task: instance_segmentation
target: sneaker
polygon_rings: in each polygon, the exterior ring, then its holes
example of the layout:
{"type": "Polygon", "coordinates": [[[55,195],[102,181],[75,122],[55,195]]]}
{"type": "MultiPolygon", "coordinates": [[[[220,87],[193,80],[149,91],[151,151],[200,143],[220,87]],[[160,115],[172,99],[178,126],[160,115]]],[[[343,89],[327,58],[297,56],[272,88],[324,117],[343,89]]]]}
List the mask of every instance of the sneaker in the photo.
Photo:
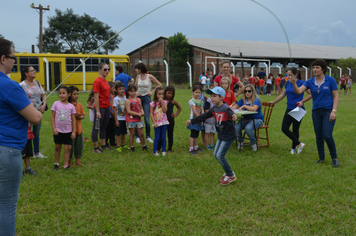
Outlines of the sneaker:
{"type": "Polygon", "coordinates": [[[304,143],[300,143],[296,148],[297,155],[298,153],[299,155],[302,151],[305,145],[304,143]]]}
{"type": "Polygon", "coordinates": [[[190,154],[195,154],[193,155],[199,154],[195,151],[197,150],[192,149],[194,150],[189,151],[190,154]]]}
{"type": "Polygon", "coordinates": [[[162,156],[166,156],[166,152],[162,152],[162,156]]]}
{"type": "Polygon", "coordinates": [[[219,179],[220,182],[223,181],[226,175],[226,173],[222,174],[224,175],[219,179]]]}
{"type": "Polygon", "coordinates": [[[98,147],[96,148],[94,148],[93,152],[99,153],[103,153],[103,151],[98,147]]]}
{"type": "Polygon", "coordinates": [[[135,152],[135,147],[130,147],[130,151],[133,152],[135,152]]]}
{"type": "Polygon", "coordinates": [[[332,166],[334,167],[338,167],[339,165],[339,163],[337,159],[332,159],[332,166]]]}
{"type": "Polygon", "coordinates": [[[219,183],[222,185],[228,185],[232,182],[236,180],[236,176],[235,175],[231,176],[232,177],[226,175],[222,181],[219,183]]]}
{"type": "Polygon", "coordinates": [[[121,146],[122,149],[125,149],[130,150],[130,147],[126,145],[121,146]]]}
{"type": "Polygon", "coordinates": [[[210,147],[214,149],[215,149],[215,145],[214,144],[210,144],[210,147]]]}
{"type": "Polygon", "coordinates": [[[54,165],[53,171],[54,170],[58,170],[59,168],[59,166],[58,165],[54,165]]]}
{"type": "Polygon", "coordinates": [[[103,145],[101,146],[102,150],[111,150],[111,148],[109,146],[103,145]]]}
{"type": "Polygon", "coordinates": [[[145,144],[143,147],[142,145],[142,150],[146,151],[149,150],[147,146],[145,144]]]}
{"type": "Polygon", "coordinates": [[[239,151],[241,149],[243,149],[243,142],[238,142],[238,147],[239,151]]]}
{"type": "Polygon", "coordinates": [[[32,175],[37,175],[36,171],[35,173],[31,168],[26,168],[25,171],[25,173],[32,175]]]}
{"type": "Polygon", "coordinates": [[[116,151],[121,152],[122,151],[122,147],[118,147],[117,146],[116,151]]]}
{"type": "Polygon", "coordinates": [[[198,149],[195,149],[196,152],[201,151],[202,153],[203,150],[202,149],[198,147],[198,149]]]}
{"type": "Polygon", "coordinates": [[[154,156],[159,156],[161,155],[157,152],[152,154],[156,155],[154,156]]]}
{"type": "Polygon", "coordinates": [[[297,153],[296,152],[296,150],[292,148],[291,149],[290,153],[293,154],[297,153]]]}
{"type": "Polygon", "coordinates": [[[83,136],[83,140],[87,142],[90,141],[88,138],[84,137],[83,136]]]}
{"type": "Polygon", "coordinates": [[[213,148],[208,145],[204,146],[209,150],[215,150],[213,148]]]}
{"type": "Polygon", "coordinates": [[[252,147],[253,151],[257,151],[257,144],[252,144],[252,147]]]}
{"type": "Polygon", "coordinates": [[[47,158],[47,157],[42,155],[41,153],[38,153],[33,156],[35,158],[47,158]]]}
{"type": "Polygon", "coordinates": [[[146,140],[146,142],[151,143],[153,143],[153,141],[149,136],[146,140]]]}
{"type": "Polygon", "coordinates": [[[66,170],[70,170],[70,166],[69,165],[65,167],[64,166],[62,167],[66,170]]]}
{"type": "Polygon", "coordinates": [[[140,143],[140,138],[138,136],[135,140],[136,143],[140,143]]]}

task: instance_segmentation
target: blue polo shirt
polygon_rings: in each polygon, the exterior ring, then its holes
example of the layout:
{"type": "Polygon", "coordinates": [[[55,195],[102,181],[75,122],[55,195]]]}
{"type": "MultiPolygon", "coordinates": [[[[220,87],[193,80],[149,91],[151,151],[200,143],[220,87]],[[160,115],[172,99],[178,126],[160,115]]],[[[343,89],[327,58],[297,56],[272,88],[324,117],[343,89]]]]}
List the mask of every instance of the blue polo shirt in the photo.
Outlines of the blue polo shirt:
{"type": "Polygon", "coordinates": [[[332,91],[334,90],[338,90],[338,87],[336,81],[333,77],[326,75],[320,86],[319,85],[316,81],[315,76],[312,78],[305,81],[303,85],[308,89],[310,89],[312,95],[313,101],[313,106],[312,110],[322,108],[331,110],[333,107],[333,100],[332,91]]]}
{"type": "MultiPolygon", "coordinates": [[[[249,115],[247,115],[243,116],[247,119],[262,119],[260,120],[264,121],[264,117],[261,111],[262,104],[261,103],[260,99],[258,98],[256,98],[254,102],[255,103],[253,104],[258,106],[257,114],[249,115]]],[[[246,99],[245,105],[243,99],[240,99],[237,104],[240,107],[244,105],[251,106],[251,105],[246,99]]],[[[247,110],[246,108],[245,110],[247,110]]]]}
{"type": "Polygon", "coordinates": [[[0,72],[0,88],[4,88],[0,90],[0,145],[4,146],[11,147],[22,150],[27,142],[28,130],[28,121],[22,116],[17,112],[28,106],[31,102],[22,87],[16,82],[7,77],[4,73],[0,72]]]}
{"type": "Polygon", "coordinates": [[[127,88],[129,81],[133,78],[123,72],[122,72],[118,74],[115,79],[115,82],[120,81],[123,83],[124,83],[125,87],[125,92],[127,89],[127,88]]]}
{"type": "MultiPolygon", "coordinates": [[[[299,101],[303,100],[304,92],[300,94],[295,94],[293,87],[293,86],[288,80],[285,86],[287,99],[287,109],[294,109],[298,106],[296,105],[299,101]]],[[[298,80],[296,84],[297,84],[298,87],[302,86],[304,83],[304,81],[300,80],[298,80]]],[[[303,107],[304,109],[304,105],[303,103],[303,107]]]]}

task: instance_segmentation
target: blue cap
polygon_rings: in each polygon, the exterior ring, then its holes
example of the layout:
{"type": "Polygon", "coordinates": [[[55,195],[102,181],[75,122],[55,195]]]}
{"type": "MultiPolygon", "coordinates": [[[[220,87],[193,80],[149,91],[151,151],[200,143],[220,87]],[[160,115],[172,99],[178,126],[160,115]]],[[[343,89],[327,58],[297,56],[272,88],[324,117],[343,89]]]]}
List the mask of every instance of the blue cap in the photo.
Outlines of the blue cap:
{"type": "Polygon", "coordinates": [[[226,92],[225,91],[222,87],[217,86],[212,89],[209,89],[205,92],[208,94],[216,94],[222,96],[224,99],[225,97],[226,92]]]}

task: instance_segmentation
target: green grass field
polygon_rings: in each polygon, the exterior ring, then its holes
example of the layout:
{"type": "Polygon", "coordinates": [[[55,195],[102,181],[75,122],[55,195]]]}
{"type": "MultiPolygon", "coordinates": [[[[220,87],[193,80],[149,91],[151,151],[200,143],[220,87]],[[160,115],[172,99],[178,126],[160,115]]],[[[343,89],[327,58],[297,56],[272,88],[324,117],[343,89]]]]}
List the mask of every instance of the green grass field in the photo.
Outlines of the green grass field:
{"type": "MultiPolygon", "coordinates": [[[[136,152],[132,153],[126,150],[121,153],[112,150],[101,154],[93,153],[92,142],[86,142],[84,148],[83,167],[75,167],[68,171],[63,170],[53,171],[54,155],[54,145],[50,120],[50,111],[45,112],[41,132],[41,151],[49,159],[31,159],[31,167],[39,174],[35,176],[25,176],[22,180],[17,211],[17,235],[355,235],[356,199],[356,160],[354,152],[356,127],[353,118],[356,102],[356,95],[350,96],[341,95],[334,134],[340,167],[332,168],[330,155],[326,152],[326,164],[314,164],[318,159],[311,117],[312,100],[306,104],[307,114],[303,120],[300,131],[300,140],[307,144],[300,155],[290,155],[291,142],[281,131],[281,124],[286,106],[286,99],[275,105],[270,123],[270,135],[271,147],[252,152],[251,147],[245,147],[240,153],[233,144],[226,157],[237,177],[237,181],[228,186],[220,186],[218,179],[222,176],[224,171],[213,156],[213,152],[206,150],[198,155],[188,155],[189,130],[184,125],[190,114],[188,102],[191,95],[191,90],[176,90],[176,98],[182,107],[182,112],[176,120],[173,153],[164,157],[155,157],[152,153],[152,144],[148,145],[151,151],[145,152],[139,149],[140,145],[136,144],[136,152]]],[[[88,114],[83,122],[84,136],[91,138],[91,125],[88,114]]],[[[80,102],[85,106],[88,93],[80,93],[80,102]]],[[[261,96],[261,100],[266,102],[276,99],[272,96],[261,96]]],[[[59,96],[55,95],[49,98],[49,108],[59,96]]],[[[152,139],[155,134],[152,127],[151,132],[152,139]]],[[[63,164],[63,149],[60,163],[63,164]]]]}

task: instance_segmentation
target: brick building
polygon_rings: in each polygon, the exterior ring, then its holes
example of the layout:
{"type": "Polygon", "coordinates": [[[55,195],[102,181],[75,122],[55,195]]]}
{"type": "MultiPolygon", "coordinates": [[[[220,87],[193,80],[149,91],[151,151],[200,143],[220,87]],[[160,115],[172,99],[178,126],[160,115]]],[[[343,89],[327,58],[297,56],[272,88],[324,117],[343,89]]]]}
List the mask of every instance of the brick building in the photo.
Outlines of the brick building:
{"type": "MultiPolygon", "coordinates": [[[[206,68],[213,72],[215,66],[215,73],[219,73],[222,59],[206,58],[207,57],[224,57],[231,58],[230,61],[235,65],[242,61],[238,58],[242,57],[250,59],[248,67],[235,67],[235,74],[239,74],[241,78],[243,74],[250,74],[253,68],[253,73],[257,73],[260,70],[261,60],[269,60],[269,64],[278,63],[282,67],[281,72],[283,73],[291,59],[295,63],[299,65],[303,80],[312,76],[312,71],[311,62],[318,58],[324,59],[328,63],[334,62],[339,59],[352,57],[356,59],[356,48],[350,47],[339,47],[331,46],[309,45],[278,43],[215,39],[186,38],[192,47],[193,56],[192,61],[192,75],[193,81],[197,81],[200,75],[206,68]]],[[[135,75],[134,67],[140,60],[148,66],[151,74],[161,81],[166,81],[164,58],[169,59],[167,50],[168,38],[161,36],[154,40],[129,53],[130,61],[130,71],[131,75],[135,75]]],[[[270,66],[265,70],[275,74],[279,73],[279,69],[275,66],[270,66]]],[[[332,71],[332,75],[336,78],[338,78],[339,71],[332,71]]]]}

